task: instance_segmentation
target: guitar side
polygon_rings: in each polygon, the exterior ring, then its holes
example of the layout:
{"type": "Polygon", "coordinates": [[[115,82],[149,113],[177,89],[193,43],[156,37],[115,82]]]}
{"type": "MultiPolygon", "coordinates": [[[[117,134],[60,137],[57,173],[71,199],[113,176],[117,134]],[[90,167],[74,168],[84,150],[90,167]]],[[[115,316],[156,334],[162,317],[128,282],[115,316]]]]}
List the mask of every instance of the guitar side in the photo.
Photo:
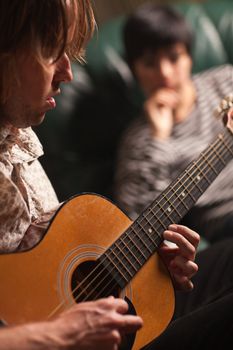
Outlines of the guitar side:
{"type": "MultiPolygon", "coordinates": [[[[0,278],[1,282],[0,293],[1,302],[0,311],[0,317],[10,325],[47,319],[70,307],[75,302],[72,294],[71,285],[72,276],[77,266],[86,261],[95,260],[132,224],[131,220],[117,207],[105,198],[91,194],[84,194],[75,197],[68,201],[60,208],[42,241],[30,251],[12,254],[5,254],[0,256],[0,278]]],[[[174,293],[169,274],[157,254],[154,254],[145,264],[121,293],[122,297],[126,296],[131,301],[137,314],[144,319],[144,327],[136,335],[135,341],[132,349],[137,350],[152,340],[163,331],[171,319],[174,308],[174,293]]]]}

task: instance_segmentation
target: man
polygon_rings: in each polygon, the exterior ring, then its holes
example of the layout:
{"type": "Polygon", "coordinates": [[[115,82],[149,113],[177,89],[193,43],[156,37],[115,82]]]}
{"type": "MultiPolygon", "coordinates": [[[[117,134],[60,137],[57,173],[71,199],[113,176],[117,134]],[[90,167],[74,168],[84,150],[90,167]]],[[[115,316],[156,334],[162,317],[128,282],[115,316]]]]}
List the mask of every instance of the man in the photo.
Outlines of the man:
{"type": "MultiPolygon", "coordinates": [[[[45,117],[46,112],[56,106],[54,96],[60,93],[60,84],[69,82],[72,78],[70,58],[82,59],[82,51],[94,28],[94,18],[89,0],[14,0],[8,1],[0,0],[0,63],[1,76],[0,87],[0,146],[1,150],[0,161],[0,248],[2,253],[18,251],[33,247],[43,236],[49,223],[59,204],[52,187],[37,159],[42,153],[41,145],[30,127],[40,124],[45,117]]],[[[3,327],[0,332],[0,349],[89,349],[117,349],[123,334],[136,331],[143,325],[140,317],[126,314],[128,307],[126,301],[111,297],[91,302],[86,302],[75,305],[55,319],[47,321],[16,326],[3,327]]],[[[197,266],[194,262],[196,250],[199,240],[198,234],[188,228],[173,224],[164,234],[164,238],[177,244],[177,249],[161,246],[160,250],[177,287],[186,290],[191,290],[193,285],[190,279],[197,272],[197,266]]]]}

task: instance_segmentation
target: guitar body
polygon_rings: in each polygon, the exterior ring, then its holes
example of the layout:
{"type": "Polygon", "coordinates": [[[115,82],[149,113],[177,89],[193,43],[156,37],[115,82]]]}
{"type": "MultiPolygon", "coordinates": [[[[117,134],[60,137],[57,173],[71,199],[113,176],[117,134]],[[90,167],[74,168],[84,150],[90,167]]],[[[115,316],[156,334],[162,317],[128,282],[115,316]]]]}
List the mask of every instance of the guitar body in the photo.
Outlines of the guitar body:
{"type": "MultiPolygon", "coordinates": [[[[0,256],[0,297],[1,301],[0,312],[0,318],[10,325],[33,321],[45,320],[58,314],[75,303],[72,292],[72,279],[77,267],[88,261],[95,261],[133,222],[117,207],[105,198],[92,194],[85,194],[74,197],[64,204],[57,213],[50,226],[47,233],[39,244],[30,251],[13,254],[5,254],[0,256]]],[[[157,254],[154,254],[137,273],[123,291],[118,296],[128,299],[133,306],[134,312],[142,317],[144,321],[144,327],[136,335],[132,349],[137,350],[152,340],[164,330],[173,315],[174,307],[174,293],[169,274],[157,254]]]]}
{"type": "Polygon", "coordinates": [[[110,295],[124,298],[128,302],[130,313],[140,315],[144,321],[144,327],[135,334],[128,336],[120,350],[137,350],[149,343],[165,329],[171,318],[174,310],[174,292],[170,277],[165,267],[156,252],[158,246],[163,240],[162,233],[169,224],[179,221],[195,203],[226,165],[233,158],[233,97],[229,95],[223,105],[229,107],[229,114],[224,107],[223,115],[227,129],[216,138],[201,154],[197,159],[190,163],[181,175],[147,207],[134,223],[118,208],[105,198],[91,194],[85,194],[72,198],[61,207],[54,218],[47,233],[39,244],[30,251],[16,254],[6,254],[0,256],[0,319],[11,325],[34,321],[49,319],[68,308],[77,301],[93,300],[110,295]]]}

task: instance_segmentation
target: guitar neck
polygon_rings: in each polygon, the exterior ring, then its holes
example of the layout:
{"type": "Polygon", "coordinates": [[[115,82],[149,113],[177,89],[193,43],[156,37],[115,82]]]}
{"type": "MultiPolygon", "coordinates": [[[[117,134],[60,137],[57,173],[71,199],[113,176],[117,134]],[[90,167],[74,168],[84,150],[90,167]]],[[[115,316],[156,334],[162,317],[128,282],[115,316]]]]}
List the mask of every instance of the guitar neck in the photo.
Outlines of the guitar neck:
{"type": "Polygon", "coordinates": [[[232,133],[225,129],[205,150],[197,159],[192,162],[176,180],[163,192],[159,196],[117,240],[113,244],[101,257],[100,260],[117,282],[120,287],[124,288],[155,251],[156,251],[163,240],[162,234],[172,222],[178,223],[193,206],[222,170],[233,157],[233,140],[232,133]]]}

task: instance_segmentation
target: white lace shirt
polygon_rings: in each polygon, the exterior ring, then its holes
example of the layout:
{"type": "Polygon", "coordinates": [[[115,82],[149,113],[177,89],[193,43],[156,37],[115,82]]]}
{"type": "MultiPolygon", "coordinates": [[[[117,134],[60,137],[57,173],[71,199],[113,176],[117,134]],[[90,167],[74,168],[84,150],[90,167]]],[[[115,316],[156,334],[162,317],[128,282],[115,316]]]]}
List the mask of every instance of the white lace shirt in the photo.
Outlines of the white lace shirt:
{"type": "Polygon", "coordinates": [[[49,221],[57,208],[59,204],[58,200],[52,186],[37,158],[44,154],[42,147],[37,137],[31,128],[22,129],[18,129],[11,126],[5,126],[0,128],[0,252],[8,252],[30,248],[40,240],[44,233],[49,221]]]}

